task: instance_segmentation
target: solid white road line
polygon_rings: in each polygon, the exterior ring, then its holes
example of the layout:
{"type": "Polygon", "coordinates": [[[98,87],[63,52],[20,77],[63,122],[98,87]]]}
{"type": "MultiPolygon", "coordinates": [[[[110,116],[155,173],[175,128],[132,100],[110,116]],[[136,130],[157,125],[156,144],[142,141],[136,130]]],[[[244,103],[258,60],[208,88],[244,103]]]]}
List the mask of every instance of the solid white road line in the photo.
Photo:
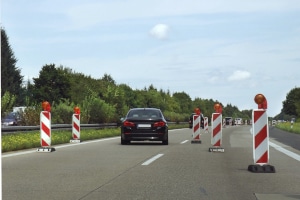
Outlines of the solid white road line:
{"type": "Polygon", "coordinates": [[[149,159],[143,163],[141,164],[144,165],[148,165],[159,158],[165,154],[159,154],[149,159]]]}
{"type": "Polygon", "coordinates": [[[298,161],[300,161],[300,155],[297,154],[293,152],[287,150],[280,146],[274,143],[270,142],[269,141],[269,145],[276,149],[277,150],[287,155],[292,158],[293,158],[298,161]]]}

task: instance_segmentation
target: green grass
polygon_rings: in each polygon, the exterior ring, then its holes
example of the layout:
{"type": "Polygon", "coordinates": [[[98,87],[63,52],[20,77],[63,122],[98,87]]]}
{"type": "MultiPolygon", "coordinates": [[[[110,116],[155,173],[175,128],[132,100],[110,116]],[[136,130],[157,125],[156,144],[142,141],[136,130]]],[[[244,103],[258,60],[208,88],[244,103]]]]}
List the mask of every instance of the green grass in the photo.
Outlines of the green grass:
{"type": "Polygon", "coordinates": [[[285,131],[294,133],[299,134],[300,134],[300,125],[299,121],[298,123],[294,123],[292,126],[290,122],[286,122],[284,123],[280,123],[276,124],[276,128],[278,128],[285,131]]]}
{"type": "MultiPolygon", "coordinates": [[[[14,134],[2,135],[2,153],[7,152],[20,150],[41,147],[40,142],[40,131],[33,131],[31,132],[26,132],[18,133],[14,134]]],[[[120,136],[120,128],[109,128],[107,129],[82,129],[80,132],[80,140],[85,141],[104,138],[118,136],[120,136]]],[[[71,131],[65,131],[51,130],[51,146],[59,144],[69,143],[72,138],[71,131]]],[[[168,129],[188,128],[188,124],[170,124],[168,129]]]]}

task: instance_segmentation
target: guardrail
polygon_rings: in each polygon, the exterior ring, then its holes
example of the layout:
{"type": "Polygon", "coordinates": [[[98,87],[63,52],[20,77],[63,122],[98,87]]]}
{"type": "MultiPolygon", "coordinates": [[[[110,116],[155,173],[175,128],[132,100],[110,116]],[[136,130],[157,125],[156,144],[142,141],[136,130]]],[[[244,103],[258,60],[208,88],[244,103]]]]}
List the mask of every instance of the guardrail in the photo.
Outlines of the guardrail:
{"type": "MultiPolygon", "coordinates": [[[[2,134],[11,134],[19,132],[24,132],[29,131],[40,130],[40,126],[39,125],[37,126],[1,126],[1,130],[2,134]]],[[[96,129],[111,128],[115,128],[119,125],[116,123],[103,123],[101,124],[80,124],[80,128],[83,129],[96,129]]],[[[72,124],[52,124],[51,127],[51,129],[56,130],[71,130],[72,128],[72,124]]]]}
{"type": "MultiPolygon", "coordinates": [[[[40,130],[40,126],[39,125],[37,126],[1,126],[1,130],[2,134],[10,134],[22,132],[32,131],[36,130],[40,130]]],[[[83,129],[95,129],[112,128],[116,128],[120,125],[117,123],[102,123],[100,124],[80,124],[80,128],[83,129]]],[[[56,130],[71,130],[72,128],[72,124],[52,124],[51,127],[51,129],[56,130]]],[[[179,123],[177,122],[167,122],[170,124],[174,124],[179,123]]],[[[186,123],[188,122],[179,122],[180,124],[186,123]]]]}

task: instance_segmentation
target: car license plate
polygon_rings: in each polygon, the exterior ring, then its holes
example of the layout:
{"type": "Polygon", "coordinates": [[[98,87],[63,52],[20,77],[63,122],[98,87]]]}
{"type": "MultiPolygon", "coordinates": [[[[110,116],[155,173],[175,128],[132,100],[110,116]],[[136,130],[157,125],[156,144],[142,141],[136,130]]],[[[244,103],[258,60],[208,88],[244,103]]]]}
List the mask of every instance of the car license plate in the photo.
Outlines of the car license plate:
{"type": "Polygon", "coordinates": [[[138,124],[138,128],[151,128],[151,124],[138,124]]]}

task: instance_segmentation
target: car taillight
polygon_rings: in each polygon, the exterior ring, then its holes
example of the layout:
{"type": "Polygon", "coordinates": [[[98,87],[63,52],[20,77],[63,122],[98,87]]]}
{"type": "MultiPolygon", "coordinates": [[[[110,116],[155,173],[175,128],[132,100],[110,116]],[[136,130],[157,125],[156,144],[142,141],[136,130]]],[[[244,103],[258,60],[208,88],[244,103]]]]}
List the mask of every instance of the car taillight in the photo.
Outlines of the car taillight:
{"type": "Polygon", "coordinates": [[[155,122],[153,125],[153,127],[161,127],[165,126],[166,123],[162,121],[158,121],[160,122],[155,122]]]}
{"type": "Polygon", "coordinates": [[[132,122],[128,121],[124,121],[123,124],[123,126],[129,127],[133,127],[136,125],[132,122]]]}

